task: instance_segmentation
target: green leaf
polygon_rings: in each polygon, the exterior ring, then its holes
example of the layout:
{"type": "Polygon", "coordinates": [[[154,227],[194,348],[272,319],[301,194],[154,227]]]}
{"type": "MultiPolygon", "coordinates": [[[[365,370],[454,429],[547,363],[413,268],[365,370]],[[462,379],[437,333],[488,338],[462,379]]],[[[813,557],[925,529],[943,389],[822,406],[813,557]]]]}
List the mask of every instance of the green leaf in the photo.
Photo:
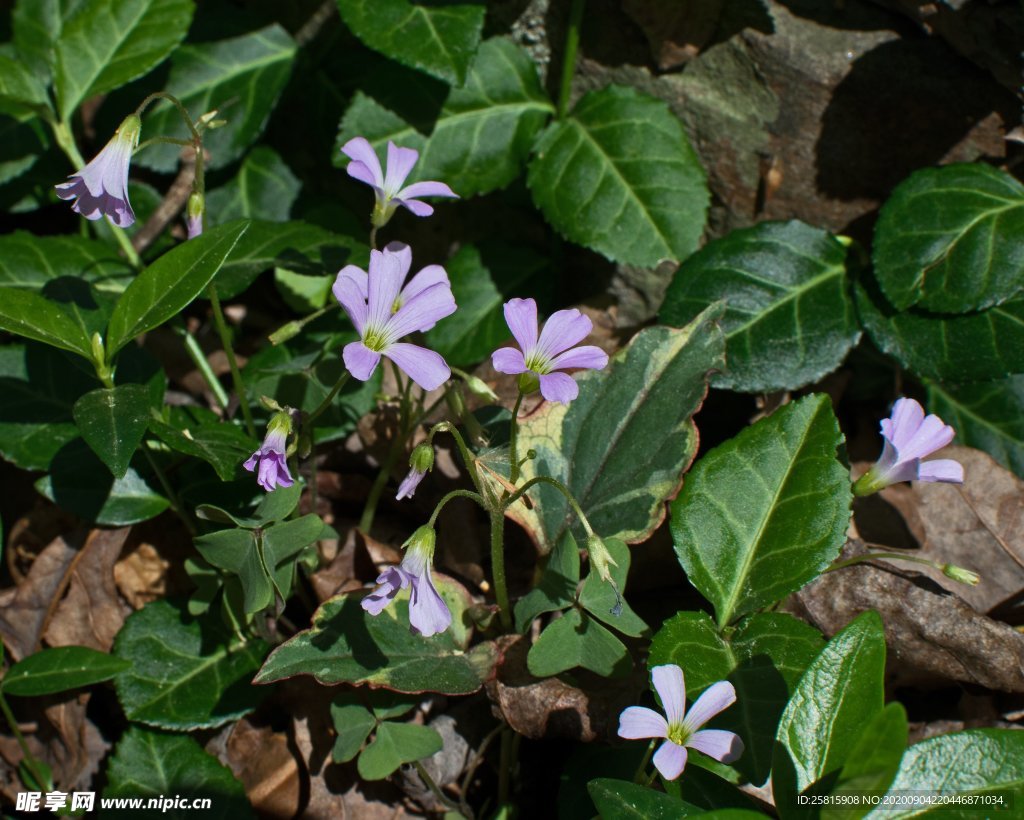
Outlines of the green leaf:
{"type": "Polygon", "coordinates": [[[930,381],[926,382],[928,409],[956,429],[959,442],[986,452],[1001,464],[1019,475],[1024,477],[1024,376],[1015,376],[1004,380],[961,385],[945,385],[930,381]]]}
{"type": "Polygon", "coordinates": [[[615,538],[608,538],[603,541],[611,557],[616,563],[610,567],[609,571],[615,586],[601,579],[594,569],[593,560],[590,565],[590,571],[581,588],[579,598],[579,604],[593,616],[619,632],[631,637],[639,637],[648,631],[648,626],[616,592],[617,587],[619,594],[624,594],[632,556],[630,549],[622,540],[615,538]]]}
{"type": "Polygon", "coordinates": [[[577,667],[582,667],[605,677],[627,672],[631,667],[629,654],[623,643],[595,619],[575,607],[546,627],[529,651],[527,659],[529,671],[537,677],[549,677],[577,667]]]}
{"type": "Polygon", "coordinates": [[[334,160],[343,167],[349,160],[339,150],[352,137],[362,136],[368,140],[380,156],[385,156],[388,141],[419,151],[421,156],[407,181],[442,180],[464,198],[503,188],[519,176],[526,162],[535,137],[554,110],[538,79],[535,64],[523,50],[505,38],[493,38],[482,43],[461,88],[421,80],[423,76],[390,63],[379,66],[368,79],[369,88],[357,91],[342,120],[334,160]],[[396,96],[394,89],[416,88],[416,97],[413,102],[396,96]],[[418,106],[416,111],[406,111],[410,105],[418,106]]]}
{"type": "Polygon", "coordinates": [[[889,302],[901,311],[913,305],[933,312],[962,313],[1001,304],[1024,290],[1024,249],[1019,240],[1024,231],[1024,186],[1009,174],[983,163],[963,163],[919,170],[899,184],[881,209],[874,233],[873,258],[876,276],[889,302]]]}
{"type": "Polygon", "coordinates": [[[12,113],[38,112],[50,109],[46,90],[26,64],[0,53],[0,104],[12,113]]]}
{"type": "Polygon", "coordinates": [[[337,0],[342,20],[364,44],[394,60],[456,85],[462,85],[470,63],[479,44],[485,16],[485,5],[455,2],[440,4],[422,2],[418,0],[337,0]]]}
{"type": "Polygon", "coordinates": [[[923,795],[924,805],[902,810],[875,810],[869,817],[899,819],[926,815],[969,820],[983,815],[992,816],[1014,810],[1024,796],[1024,734],[1004,729],[971,729],[923,740],[907,749],[889,794],[897,795],[915,791],[923,795]],[[957,802],[957,796],[961,799],[988,797],[987,802],[957,802]],[[934,795],[953,797],[950,803],[934,802],[934,795]]]}
{"type": "MultiPolygon", "coordinates": [[[[548,474],[566,483],[598,534],[631,542],[643,541],[665,517],[664,503],[675,494],[697,448],[697,434],[691,418],[702,403],[707,387],[707,372],[722,367],[724,342],[717,324],[722,306],[713,306],[682,330],[658,326],[641,330],[602,372],[590,371],[578,376],[579,396],[568,406],[549,402],[520,423],[519,455],[533,448],[538,456],[523,466],[523,479],[548,474]]],[[[550,551],[575,520],[563,494],[545,484],[529,491],[534,504],[532,511],[520,502],[509,508],[508,515],[525,527],[543,553],[550,551]]]]}
{"type": "Polygon", "coordinates": [[[183,820],[196,816],[195,809],[172,808],[176,796],[188,799],[190,807],[196,799],[209,799],[209,808],[203,811],[204,817],[228,820],[247,820],[254,816],[243,786],[230,771],[189,736],[167,734],[131,725],[118,743],[107,765],[107,785],[103,792],[103,799],[164,799],[168,802],[160,808],[160,817],[183,820]]]}
{"type": "Polygon", "coordinates": [[[112,356],[133,338],[162,324],[177,314],[202,292],[213,278],[240,237],[249,227],[249,221],[240,221],[212,229],[199,237],[184,243],[169,251],[140,273],[120,298],[111,317],[107,338],[108,356],[112,356]]]}
{"type": "Polygon", "coordinates": [[[779,600],[804,585],[835,560],[845,540],[852,498],[848,470],[836,459],[836,452],[843,440],[828,395],[814,394],[788,404],[705,455],[691,472],[679,497],[673,502],[671,529],[676,552],[691,583],[714,605],[718,624],[723,627],[738,617],[779,600]]]}
{"type": "Polygon", "coordinates": [[[0,329],[62,349],[76,353],[92,361],[90,337],[73,316],[56,302],[32,291],[10,287],[0,287],[0,329]]]}
{"type": "Polygon", "coordinates": [[[585,94],[568,118],[551,124],[539,138],[529,170],[528,183],[536,203],[550,223],[569,240],[596,250],[612,261],[654,268],[664,259],[681,261],[696,250],[704,228],[709,200],[706,175],[679,121],[663,101],[624,87],[612,86],[585,94]]]}
{"type": "Polygon", "coordinates": [[[206,534],[194,539],[195,546],[204,559],[213,565],[238,576],[244,593],[244,612],[249,613],[260,611],[273,603],[274,596],[273,587],[254,533],[244,529],[229,529],[206,534]]]}
{"type": "Polygon", "coordinates": [[[377,724],[377,719],[366,707],[359,703],[333,702],[330,708],[331,718],[336,731],[336,737],[332,754],[334,761],[340,763],[348,762],[357,755],[371,732],[377,724]]]}
{"type": "Polygon", "coordinates": [[[192,0],[85,0],[65,23],[56,44],[56,64],[55,85],[60,119],[67,121],[78,105],[89,97],[110,91],[148,72],[166,58],[184,38],[189,28],[194,10],[192,0]]]}
{"type": "Polygon", "coordinates": [[[36,236],[24,230],[0,237],[0,285],[40,291],[50,282],[68,277],[80,278],[92,284],[100,291],[106,293],[121,293],[134,276],[134,271],[107,243],[78,236],[36,236]]]}
{"type": "Polygon", "coordinates": [[[130,615],[115,640],[114,653],[134,665],[115,679],[118,697],[128,719],[160,728],[183,730],[215,727],[239,718],[254,708],[265,692],[248,685],[268,648],[262,640],[254,639],[242,643],[216,619],[190,619],[182,608],[163,599],[148,604],[130,615]]]}
{"type": "MultiPolygon", "coordinates": [[[[295,42],[283,28],[275,24],[242,36],[215,42],[191,43],[178,49],[172,58],[170,75],[165,90],[179,99],[194,119],[213,110],[218,110],[217,118],[227,120],[226,124],[204,134],[204,146],[210,153],[209,168],[222,168],[238,158],[262,131],[290,75],[297,48],[295,42]]],[[[189,135],[177,109],[167,102],[154,104],[143,120],[143,133],[186,139],[189,135]]],[[[180,148],[173,145],[154,145],[139,153],[134,162],[157,171],[170,172],[177,166],[180,148]]]]}
{"type": "Polygon", "coordinates": [[[34,485],[39,492],[64,509],[74,513],[85,520],[108,526],[123,526],[147,520],[154,517],[169,507],[169,501],[153,489],[142,475],[130,466],[123,478],[115,479],[108,468],[82,439],[76,438],[61,448],[54,456],[50,464],[50,474],[39,479],[34,485]]]}
{"type": "MultiPolygon", "coordinates": [[[[426,638],[413,634],[408,625],[408,596],[404,593],[377,617],[368,615],[360,606],[361,595],[342,595],[327,601],[315,612],[312,628],[300,633],[274,650],[256,677],[255,683],[268,683],[302,674],[309,674],[325,685],[344,682],[382,686],[401,692],[437,692],[454,695],[475,693],[490,674],[497,657],[493,643],[485,642],[468,651],[451,630],[426,638]]],[[[453,612],[453,618],[459,622],[465,604],[448,583],[435,578],[439,590],[453,612]]]]}
{"type": "Polygon", "coordinates": [[[962,315],[931,314],[915,309],[897,314],[871,284],[858,283],[855,289],[856,304],[863,325],[876,345],[917,376],[942,382],[955,383],[993,380],[1024,372],[1024,298],[1017,298],[986,310],[962,315]]]}
{"type": "Polygon", "coordinates": [[[77,400],[73,409],[73,416],[84,440],[107,466],[116,478],[123,478],[127,472],[131,458],[140,444],[149,424],[149,409],[151,402],[148,387],[138,384],[125,384],[110,389],[102,388],[89,392],[77,400]]]}
{"type": "Polygon", "coordinates": [[[838,772],[849,759],[861,732],[882,709],[884,690],[885,639],[881,620],[876,612],[868,611],[859,616],[832,639],[804,673],[780,720],[772,779],[777,799],[782,799],[785,806],[795,802],[792,791],[800,792],[830,773],[838,772]],[[785,778],[790,771],[795,779],[790,785],[785,778]]]}
{"type": "Polygon", "coordinates": [[[736,230],[712,242],[686,260],[669,286],[659,320],[670,325],[684,325],[711,303],[722,299],[727,303],[722,325],[726,338],[726,372],[715,376],[714,385],[727,389],[754,392],[795,389],[814,382],[838,367],[860,336],[846,277],[846,247],[829,234],[798,221],[760,223],[750,228],[736,230]]]}
{"type": "Polygon", "coordinates": [[[10,667],[0,683],[0,688],[5,695],[28,696],[48,695],[78,688],[107,680],[126,669],[130,664],[123,660],[84,646],[63,646],[41,650],[10,667]]]}
{"type": "Polygon", "coordinates": [[[681,612],[665,622],[652,641],[648,667],[673,663],[683,668],[687,691],[687,701],[691,702],[712,683],[726,679],[732,681],[737,693],[737,704],[716,718],[715,727],[735,731],[744,740],[745,752],[732,766],[751,783],[763,783],[769,775],[774,741],[780,717],[801,676],[823,647],[825,641],[817,630],[788,615],[780,613],[755,614],[746,619],[733,631],[720,635],[709,615],[702,612],[681,612]]]}
{"type": "Polygon", "coordinates": [[[149,429],[162,441],[177,452],[203,459],[212,466],[222,481],[230,481],[236,476],[242,463],[257,449],[258,443],[240,427],[229,422],[222,421],[212,412],[199,407],[171,407],[169,412],[171,424],[153,419],[149,423],[149,429]]]}
{"type": "Polygon", "coordinates": [[[580,559],[577,543],[571,532],[566,532],[549,555],[540,582],[517,602],[514,609],[516,630],[521,633],[525,633],[534,618],[542,614],[566,609],[573,604],[580,577],[580,559]]]}
{"type": "Polygon", "coordinates": [[[277,222],[286,222],[301,187],[301,182],[291,171],[277,152],[268,146],[261,145],[254,148],[245,158],[235,176],[224,185],[211,191],[206,195],[207,217],[207,227],[242,218],[262,219],[277,222]]]}
{"type": "Polygon", "coordinates": [[[383,722],[378,727],[374,739],[359,757],[357,768],[361,777],[366,780],[379,780],[389,776],[402,765],[434,755],[442,749],[442,740],[437,731],[427,726],[388,722],[383,722]]]}
{"type": "Polygon", "coordinates": [[[673,820],[680,817],[688,817],[703,814],[703,809],[684,802],[666,794],[636,783],[609,778],[598,778],[587,783],[587,789],[601,817],[619,820],[673,820]]]}
{"type": "Polygon", "coordinates": [[[548,261],[527,248],[496,242],[483,242],[479,246],[465,245],[445,264],[458,308],[456,313],[427,332],[426,340],[430,348],[441,354],[449,364],[458,367],[467,367],[482,361],[510,337],[503,313],[503,303],[517,293],[528,292],[536,296],[545,291],[550,291],[551,280],[548,261]]]}

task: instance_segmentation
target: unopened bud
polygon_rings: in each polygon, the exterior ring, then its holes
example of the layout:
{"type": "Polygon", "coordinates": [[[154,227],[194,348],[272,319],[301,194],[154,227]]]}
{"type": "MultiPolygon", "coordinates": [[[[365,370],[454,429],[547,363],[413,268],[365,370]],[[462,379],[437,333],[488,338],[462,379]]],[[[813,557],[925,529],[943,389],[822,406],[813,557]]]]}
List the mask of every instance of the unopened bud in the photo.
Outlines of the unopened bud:
{"type": "Polygon", "coordinates": [[[258,400],[263,408],[271,412],[279,413],[284,412],[283,408],[272,398],[262,394],[258,400]]]}
{"type": "Polygon", "coordinates": [[[202,234],[205,209],[205,200],[203,194],[197,191],[193,191],[189,197],[186,209],[187,237],[189,240],[195,238],[202,234]]]}
{"type": "Polygon", "coordinates": [[[91,349],[94,363],[98,365],[105,365],[105,355],[103,339],[98,332],[93,332],[91,339],[91,349]]]}
{"type": "Polygon", "coordinates": [[[946,577],[963,584],[974,586],[980,582],[980,577],[977,573],[955,565],[949,564],[945,564],[942,568],[942,572],[946,577]]]}
{"type": "Polygon", "coordinates": [[[466,387],[475,395],[490,402],[497,402],[499,398],[492,388],[485,382],[481,379],[475,376],[468,376],[465,380],[466,387]]]}
{"type": "Polygon", "coordinates": [[[426,473],[432,469],[434,462],[434,451],[432,445],[425,443],[421,443],[414,448],[410,456],[409,462],[411,469],[421,473],[426,473]]]}
{"type": "Polygon", "coordinates": [[[300,320],[293,320],[282,326],[268,337],[271,344],[276,346],[293,338],[301,332],[303,324],[300,320]]]}
{"type": "Polygon", "coordinates": [[[432,561],[433,556],[436,544],[436,534],[434,529],[429,525],[423,525],[416,529],[403,545],[408,552],[417,552],[424,556],[427,561],[432,561]]]}
{"type": "Polygon", "coordinates": [[[597,572],[599,578],[603,581],[610,584],[615,596],[615,603],[609,613],[616,617],[621,615],[623,604],[619,590],[610,570],[611,566],[618,566],[601,538],[592,532],[587,539],[587,550],[592,569],[597,572]]]}
{"type": "Polygon", "coordinates": [[[537,391],[540,386],[539,377],[531,371],[527,371],[519,375],[518,384],[520,392],[527,394],[537,391]]]}

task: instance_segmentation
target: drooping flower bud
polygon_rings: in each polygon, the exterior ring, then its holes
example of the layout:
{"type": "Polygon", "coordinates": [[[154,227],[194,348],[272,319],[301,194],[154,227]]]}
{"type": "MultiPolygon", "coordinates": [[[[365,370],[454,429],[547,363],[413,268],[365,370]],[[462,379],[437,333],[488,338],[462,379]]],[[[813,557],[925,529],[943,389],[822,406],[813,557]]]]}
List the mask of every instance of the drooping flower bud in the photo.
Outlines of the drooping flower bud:
{"type": "Polygon", "coordinates": [[[976,586],[980,581],[980,577],[977,573],[955,565],[950,564],[946,564],[942,567],[942,571],[945,576],[953,580],[967,585],[976,586]]]}
{"type": "Polygon", "coordinates": [[[615,594],[616,602],[609,612],[616,617],[621,614],[623,603],[617,584],[611,574],[611,566],[619,566],[611,555],[603,541],[597,534],[591,533],[588,537],[586,546],[592,569],[597,572],[599,578],[603,581],[610,584],[615,594]]]}
{"type": "Polygon", "coordinates": [[[270,493],[277,487],[290,487],[294,483],[289,471],[286,458],[287,439],[292,431],[292,419],[288,412],[277,412],[269,421],[263,443],[242,466],[251,473],[258,469],[258,484],[270,493]]]}
{"type": "Polygon", "coordinates": [[[424,442],[414,448],[410,456],[410,471],[399,487],[396,496],[396,500],[401,500],[405,498],[411,498],[428,471],[432,469],[434,462],[434,452],[431,444],[424,442]]]}
{"type": "Polygon", "coordinates": [[[186,219],[188,235],[187,238],[192,239],[197,237],[202,234],[205,209],[205,200],[203,195],[197,191],[193,191],[189,197],[186,209],[186,219]]]}

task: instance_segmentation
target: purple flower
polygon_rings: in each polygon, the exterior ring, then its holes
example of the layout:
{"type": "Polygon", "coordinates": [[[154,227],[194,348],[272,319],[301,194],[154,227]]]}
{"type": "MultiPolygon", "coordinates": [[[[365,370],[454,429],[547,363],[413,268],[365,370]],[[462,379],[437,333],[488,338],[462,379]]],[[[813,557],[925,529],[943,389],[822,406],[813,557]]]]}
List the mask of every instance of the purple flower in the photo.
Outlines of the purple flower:
{"type": "Polygon", "coordinates": [[[141,122],[139,116],[131,115],[124,120],[113,137],[94,159],[83,168],[69,176],[69,181],[55,186],[59,198],[66,200],[75,199],[72,209],[89,220],[96,220],[106,215],[115,226],[125,228],[135,223],[135,216],[129,201],[127,188],[129,167],[133,151],[138,144],[141,128],[141,122]]]}
{"type": "Polygon", "coordinates": [[[412,468],[400,484],[397,492],[395,496],[396,500],[400,500],[413,497],[417,488],[427,474],[412,468]]]}
{"type": "Polygon", "coordinates": [[[895,483],[914,480],[934,482],[963,483],[963,466],[953,459],[922,460],[929,455],[949,444],[955,436],[955,430],[935,415],[925,415],[921,405],[915,400],[902,397],[895,402],[890,418],[881,420],[881,432],[884,440],[883,451],[877,462],[853,485],[856,495],[869,495],[895,483]]]}
{"type": "Polygon", "coordinates": [[[203,233],[203,226],[205,207],[204,196],[195,190],[190,196],[187,203],[186,210],[187,239],[193,239],[199,236],[203,233]]]}
{"type": "Polygon", "coordinates": [[[571,368],[602,369],[608,364],[608,355],[600,348],[591,345],[574,347],[592,331],[592,321],[576,309],[560,310],[550,316],[538,338],[537,306],[535,300],[515,298],[504,304],[504,314],[508,325],[521,349],[502,348],[492,353],[492,363],[497,371],[508,374],[520,374],[520,390],[530,392],[538,387],[546,400],[567,404],[578,396],[578,385],[570,375],[558,371],[571,368]]]}
{"type": "Polygon", "coordinates": [[[410,471],[400,485],[395,500],[401,500],[405,498],[412,498],[416,490],[428,471],[432,469],[434,461],[433,447],[428,441],[415,446],[410,456],[410,471]]]}
{"type": "Polygon", "coordinates": [[[398,342],[407,334],[432,328],[437,321],[454,313],[456,306],[447,277],[437,265],[425,268],[403,289],[403,254],[393,251],[381,252],[374,250],[371,254],[364,290],[359,269],[349,266],[339,272],[332,292],[348,314],[362,339],[344,346],[343,357],[346,367],[355,378],[365,382],[371,377],[383,355],[389,358],[424,390],[434,390],[452,375],[449,367],[438,353],[414,344],[398,342]]]}
{"type": "Polygon", "coordinates": [[[426,217],[433,213],[433,207],[417,198],[425,196],[458,197],[445,183],[434,181],[423,181],[402,187],[420,155],[416,150],[397,147],[392,142],[388,142],[386,175],[382,170],[379,160],[373,148],[365,138],[357,137],[350,140],[340,150],[352,160],[347,167],[347,173],[352,177],[373,187],[376,199],[372,220],[374,226],[381,227],[388,222],[398,206],[405,207],[417,216],[426,217]]]}
{"type": "Polygon", "coordinates": [[[406,551],[400,566],[390,567],[380,574],[376,582],[378,587],[361,601],[361,607],[371,615],[376,616],[394,600],[400,590],[410,588],[409,616],[411,631],[426,638],[444,631],[450,626],[452,619],[451,613],[433,583],[431,575],[431,566],[436,539],[433,528],[426,525],[416,530],[406,543],[406,551]]]}
{"type": "Polygon", "coordinates": [[[695,749],[723,763],[731,763],[743,753],[744,745],[739,736],[730,731],[700,728],[711,719],[736,701],[735,689],[728,681],[720,681],[713,684],[698,698],[687,715],[685,708],[685,688],[683,670],[677,665],[662,665],[651,669],[653,683],[665,709],[665,716],[647,707],[629,707],[620,714],[618,736],[629,739],[666,738],[653,757],[654,765],[665,779],[673,780],[681,774],[687,762],[687,747],[695,749]]]}
{"type": "Polygon", "coordinates": [[[262,444],[242,466],[252,473],[258,465],[258,484],[270,493],[277,487],[290,487],[294,483],[289,471],[286,458],[286,442],[291,429],[291,420],[287,413],[278,413],[273,416],[268,424],[266,434],[262,444]]]}

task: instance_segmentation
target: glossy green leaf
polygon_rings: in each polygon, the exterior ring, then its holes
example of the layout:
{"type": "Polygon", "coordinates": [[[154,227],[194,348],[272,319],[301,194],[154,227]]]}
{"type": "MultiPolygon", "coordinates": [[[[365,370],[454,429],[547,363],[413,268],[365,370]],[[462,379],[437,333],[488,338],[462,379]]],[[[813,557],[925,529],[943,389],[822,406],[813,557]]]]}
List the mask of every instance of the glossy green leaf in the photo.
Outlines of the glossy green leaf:
{"type": "MultiPolygon", "coordinates": [[[[371,616],[360,607],[361,595],[342,595],[327,601],[315,612],[312,628],[301,632],[274,650],[255,679],[257,683],[268,683],[306,673],[325,685],[343,682],[381,686],[403,692],[438,692],[455,695],[476,692],[490,674],[496,659],[496,650],[489,641],[469,649],[455,637],[453,628],[427,639],[413,634],[408,625],[408,596],[404,593],[377,617],[371,616]]],[[[448,583],[435,579],[439,590],[458,621],[466,604],[448,583]]]]}
{"type": "Polygon", "coordinates": [[[235,478],[243,462],[257,449],[258,445],[240,426],[220,420],[215,414],[202,408],[192,407],[170,408],[170,424],[153,419],[149,423],[149,429],[162,441],[177,452],[203,459],[212,466],[222,481],[229,481],[235,478]]]}
{"type": "Polygon", "coordinates": [[[780,720],[773,769],[772,782],[777,799],[795,803],[794,794],[802,791],[828,774],[839,771],[848,760],[861,732],[882,709],[884,692],[885,638],[881,620],[876,612],[870,611],[861,615],[830,640],[801,678],[780,720]]]}
{"type": "Polygon", "coordinates": [[[246,613],[258,612],[273,603],[273,588],[261,549],[253,532],[243,529],[228,529],[202,535],[195,539],[195,546],[204,559],[214,566],[228,571],[238,577],[242,586],[244,598],[243,606],[246,613]]]}
{"type": "MultiPolygon", "coordinates": [[[[170,75],[165,90],[179,99],[195,119],[215,109],[226,124],[204,134],[204,146],[210,155],[209,168],[221,168],[238,158],[262,131],[290,75],[296,52],[296,43],[283,28],[275,24],[239,37],[213,42],[191,43],[179,48],[172,58],[170,75]]],[[[156,103],[143,118],[143,136],[154,134],[185,139],[188,133],[178,111],[169,103],[156,103]]],[[[138,154],[134,162],[157,171],[170,172],[177,166],[180,148],[173,145],[155,145],[138,154]]]]}
{"type": "Polygon", "coordinates": [[[130,615],[115,640],[114,654],[132,663],[132,668],[115,678],[118,697],[128,719],[160,728],[183,730],[219,726],[250,712],[266,692],[248,685],[269,647],[261,640],[253,639],[242,643],[216,618],[191,619],[182,608],[162,599],[148,604],[130,615]]]}
{"type": "Polygon", "coordinates": [[[774,741],[780,717],[802,675],[824,646],[824,640],[818,631],[789,615],[778,613],[756,614],[744,620],[734,631],[719,634],[711,618],[704,612],[681,612],[665,622],[652,641],[648,667],[673,663],[683,668],[687,689],[687,702],[693,702],[700,693],[716,681],[729,679],[737,691],[737,704],[715,718],[715,727],[734,731],[744,740],[745,752],[732,766],[750,782],[763,783],[769,775],[774,741]]]}
{"type": "Polygon", "coordinates": [[[357,91],[341,122],[334,162],[343,166],[349,162],[339,149],[350,139],[359,135],[369,140],[380,157],[385,157],[388,141],[420,151],[420,158],[407,181],[442,180],[464,198],[503,188],[519,176],[526,163],[535,136],[553,112],[553,106],[541,86],[534,63],[524,51],[505,38],[495,38],[482,43],[462,87],[420,81],[414,72],[389,64],[374,72],[369,89],[357,91]],[[411,102],[394,97],[394,88],[407,88],[417,84],[416,112],[401,113],[411,102]],[[430,122],[421,122],[421,111],[429,105],[434,111],[423,113],[430,122]]]}
{"type": "Polygon", "coordinates": [[[550,677],[580,666],[604,677],[626,672],[632,667],[629,654],[625,646],[617,637],[594,618],[573,607],[546,627],[529,651],[527,660],[529,671],[537,677],[550,677]]]}
{"type": "Polygon", "coordinates": [[[928,410],[955,428],[959,443],[985,451],[997,461],[1020,476],[1024,476],[1024,376],[1014,376],[1004,380],[960,385],[946,385],[930,381],[926,383],[928,410]]]}
{"type": "Polygon", "coordinates": [[[134,270],[107,243],[78,236],[36,236],[24,230],[0,237],[0,285],[39,291],[54,280],[70,277],[80,278],[91,283],[102,292],[121,293],[134,276],[134,270]]]}
{"type": "Polygon", "coordinates": [[[85,520],[108,526],[122,526],[147,520],[168,509],[169,503],[134,467],[130,467],[122,478],[115,479],[108,468],[82,439],[77,438],[62,447],[54,456],[50,464],[50,473],[36,481],[34,485],[39,492],[64,509],[74,513],[85,520]]]}
{"type": "Polygon", "coordinates": [[[344,763],[352,759],[357,755],[377,723],[376,717],[363,705],[357,702],[336,702],[331,704],[330,712],[336,735],[332,756],[335,762],[344,763]]]}
{"type": "Polygon", "coordinates": [[[650,787],[627,781],[608,778],[598,778],[587,783],[587,789],[601,817],[619,820],[669,820],[703,814],[703,809],[684,802],[650,787]]]}
{"type": "Polygon", "coordinates": [[[563,610],[572,605],[575,599],[580,578],[580,563],[579,548],[571,532],[566,532],[548,556],[546,565],[539,583],[525,595],[516,602],[514,609],[516,630],[521,633],[525,633],[535,617],[545,613],[563,610]]]}
{"type": "Polygon", "coordinates": [[[901,313],[895,312],[870,282],[870,290],[859,283],[855,289],[857,308],[865,329],[878,347],[916,375],[941,382],[958,383],[993,380],[1024,372],[1024,298],[1018,298],[979,312],[960,315],[944,315],[927,313],[914,308],[901,313]]]}
{"type": "Polygon", "coordinates": [[[632,558],[630,548],[625,542],[616,538],[605,538],[604,545],[615,564],[608,568],[615,586],[600,578],[591,560],[589,573],[580,590],[579,603],[588,613],[616,631],[631,637],[639,637],[649,630],[647,625],[621,596],[626,592],[626,583],[632,558]]]}
{"type": "Polygon", "coordinates": [[[857,820],[870,812],[870,806],[864,797],[881,798],[889,788],[898,770],[907,745],[908,729],[906,713],[902,705],[893,701],[883,709],[864,727],[839,774],[838,783],[829,793],[839,795],[856,795],[856,802],[845,806],[836,805],[823,807],[821,814],[823,820],[857,820]]]}
{"type": "Polygon", "coordinates": [[[191,737],[186,735],[162,733],[131,725],[119,741],[107,765],[106,786],[102,794],[103,799],[165,799],[169,802],[159,810],[160,817],[175,820],[188,820],[196,815],[196,809],[173,808],[175,797],[187,798],[189,807],[197,799],[210,799],[209,808],[203,810],[204,817],[227,820],[248,820],[254,816],[243,786],[228,769],[191,737]]]}
{"type": "Polygon", "coordinates": [[[436,326],[425,335],[430,348],[440,353],[451,366],[468,367],[485,359],[509,338],[509,331],[503,315],[503,303],[519,293],[530,292],[535,298],[550,290],[552,279],[544,274],[549,272],[548,261],[527,248],[486,241],[478,246],[465,245],[445,264],[458,308],[457,312],[436,326]]]}
{"type": "Polygon", "coordinates": [[[72,12],[79,0],[18,0],[15,4],[11,17],[13,40],[18,56],[44,85],[49,85],[56,62],[55,46],[61,32],[65,18],[72,12]]]}
{"type": "MultiPolygon", "coordinates": [[[[597,533],[606,538],[616,537],[632,543],[644,540],[664,518],[666,501],[678,491],[682,477],[696,453],[697,437],[691,418],[705,398],[708,371],[722,368],[724,343],[718,324],[722,306],[714,306],[682,329],[658,327],[643,329],[601,372],[591,371],[578,375],[579,397],[568,406],[548,402],[520,423],[519,450],[521,456],[533,448],[538,456],[523,466],[524,480],[545,473],[567,483],[597,533]]],[[[517,502],[507,513],[524,526],[543,553],[548,553],[575,521],[563,494],[548,485],[539,485],[529,493],[534,505],[532,510],[517,502]]]]}
{"type": "Polygon", "coordinates": [[[210,230],[199,237],[182,244],[165,254],[139,274],[119,299],[110,320],[107,338],[108,355],[112,355],[137,336],[162,324],[177,314],[202,292],[217,273],[239,238],[249,227],[249,221],[239,221],[210,230]]]}
{"type": "Polygon", "coordinates": [[[84,0],[66,22],[56,43],[56,64],[55,83],[60,119],[67,120],[80,103],[89,97],[112,90],[148,72],[166,58],[184,38],[189,28],[194,8],[193,0],[84,0]]]}
{"type": "Polygon", "coordinates": [[[79,688],[107,680],[124,671],[130,664],[123,660],[84,646],[63,646],[41,650],[27,657],[10,667],[0,682],[0,689],[6,695],[29,696],[47,695],[79,688]]]}
{"type": "Polygon", "coordinates": [[[127,472],[131,459],[142,440],[148,426],[151,401],[148,388],[138,384],[125,384],[110,389],[102,388],[89,392],[77,400],[73,408],[73,416],[84,440],[107,466],[116,478],[123,478],[127,472]]]}
{"type": "Polygon", "coordinates": [[[924,805],[898,810],[875,810],[868,816],[876,820],[884,817],[893,820],[926,815],[944,818],[972,820],[981,816],[998,816],[1019,810],[1020,802],[1024,797],[1024,734],[1013,730],[980,728],[925,739],[907,749],[889,794],[907,794],[910,789],[921,794],[924,805]],[[935,796],[946,796],[947,803],[935,796]]]}
{"type": "Polygon", "coordinates": [[[29,68],[23,63],[4,54],[0,54],[0,104],[6,112],[17,113],[47,110],[49,106],[46,90],[29,68]]]}
{"type": "Polygon", "coordinates": [[[274,222],[286,222],[301,187],[301,182],[291,171],[277,152],[268,146],[261,145],[254,148],[244,159],[236,175],[225,184],[209,192],[206,196],[207,215],[206,222],[207,227],[242,218],[262,219],[274,222]]]}
{"type": "Polygon", "coordinates": [[[835,456],[843,440],[828,395],[814,394],[788,404],[705,455],[691,472],[679,497],[673,502],[671,529],[676,552],[691,583],[713,604],[720,627],[745,614],[779,600],[804,585],[835,560],[845,540],[852,500],[848,470],[835,456]]]}
{"type": "Polygon", "coordinates": [[[379,780],[389,776],[402,765],[434,755],[442,749],[442,740],[437,731],[427,726],[389,722],[383,722],[377,728],[375,737],[363,751],[357,763],[359,775],[366,780],[379,780]]]}
{"type": "Polygon", "coordinates": [[[1024,291],[1024,248],[1019,241],[1024,229],[1024,186],[1010,174],[983,163],[963,163],[919,170],[898,185],[882,208],[874,230],[873,257],[875,273],[888,301],[900,311],[914,305],[933,312],[964,313],[997,305],[1024,291]]]}
{"type": "Polygon", "coordinates": [[[726,338],[726,371],[713,379],[716,386],[748,392],[791,390],[816,381],[839,366],[860,335],[846,276],[846,247],[827,232],[797,221],[760,223],[713,241],[683,262],[668,289],[659,320],[675,326],[687,323],[709,304],[722,299],[727,303],[722,325],[726,338]]]}
{"type": "Polygon", "coordinates": [[[569,240],[588,247],[617,262],[653,267],[665,259],[681,261],[696,250],[704,228],[709,200],[706,175],[678,119],[662,101],[629,88],[611,86],[585,94],[568,118],[552,123],[539,138],[527,180],[536,203],[550,223],[569,240]]]}
{"type": "Polygon", "coordinates": [[[485,5],[454,2],[436,3],[419,0],[337,0],[342,20],[364,44],[392,59],[456,85],[462,85],[470,63],[479,44],[485,15],[485,5]]]}
{"type": "Polygon", "coordinates": [[[91,360],[91,349],[90,338],[71,312],[56,302],[32,291],[9,287],[0,287],[0,329],[59,348],[73,352],[91,360]]]}

